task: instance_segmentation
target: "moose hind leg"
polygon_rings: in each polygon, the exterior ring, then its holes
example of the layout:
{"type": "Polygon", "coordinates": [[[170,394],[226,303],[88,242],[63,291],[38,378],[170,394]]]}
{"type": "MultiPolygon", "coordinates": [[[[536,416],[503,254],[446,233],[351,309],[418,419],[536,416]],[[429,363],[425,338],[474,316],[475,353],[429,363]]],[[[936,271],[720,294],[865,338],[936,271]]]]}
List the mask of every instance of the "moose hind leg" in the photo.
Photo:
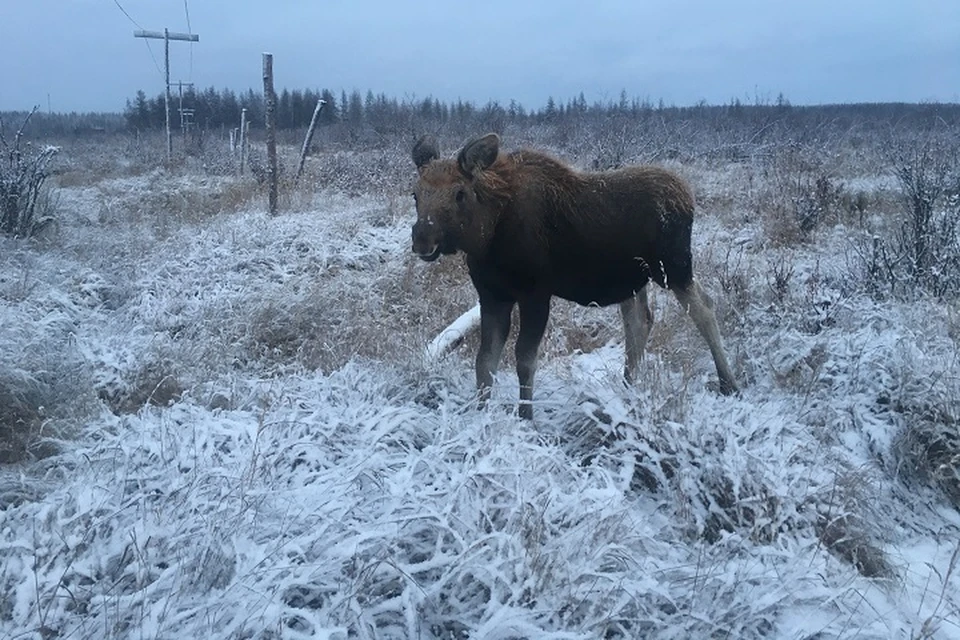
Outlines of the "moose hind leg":
{"type": "Polygon", "coordinates": [[[519,414],[522,419],[533,420],[533,408],[532,404],[534,383],[539,347],[545,331],[549,314],[550,301],[549,298],[520,302],[520,327],[515,349],[516,360],[520,389],[520,397],[519,414]]]}
{"type": "Polygon", "coordinates": [[[641,361],[653,322],[653,315],[649,306],[647,288],[645,285],[636,293],[620,303],[620,310],[624,327],[625,360],[624,377],[629,384],[635,381],[640,361],[641,361]]]}
{"type": "Polygon", "coordinates": [[[714,303],[707,293],[702,289],[697,281],[691,280],[687,287],[674,289],[674,293],[683,308],[691,317],[700,333],[707,342],[715,363],[720,383],[720,391],[725,395],[736,393],[739,389],[723,349],[722,342],[714,310],[714,303]]]}

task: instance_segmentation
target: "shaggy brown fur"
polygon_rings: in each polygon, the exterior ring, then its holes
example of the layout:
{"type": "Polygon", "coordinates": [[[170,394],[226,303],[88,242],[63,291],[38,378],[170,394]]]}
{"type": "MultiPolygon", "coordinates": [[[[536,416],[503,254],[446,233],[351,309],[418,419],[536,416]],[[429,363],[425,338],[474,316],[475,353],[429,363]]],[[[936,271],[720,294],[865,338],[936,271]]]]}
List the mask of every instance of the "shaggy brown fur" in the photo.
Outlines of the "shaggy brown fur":
{"type": "Polygon", "coordinates": [[[510,327],[511,309],[519,304],[521,323],[516,349],[521,391],[520,416],[532,418],[532,390],[537,353],[546,325],[551,297],[555,295],[584,305],[620,303],[625,327],[626,377],[633,378],[652,323],[645,287],[650,280],[674,292],[710,346],[724,393],[736,392],[737,386],[722,349],[712,303],[693,278],[690,245],[695,200],[686,184],[675,174],[652,165],[599,173],[581,173],[542,153],[525,150],[501,155],[498,136],[490,134],[467,143],[455,160],[440,160],[436,143],[429,137],[420,138],[412,153],[420,176],[414,192],[419,217],[413,228],[413,250],[427,262],[461,250],[466,253],[471,278],[479,294],[481,309],[481,346],[477,358],[477,378],[482,400],[487,397],[510,327]]]}

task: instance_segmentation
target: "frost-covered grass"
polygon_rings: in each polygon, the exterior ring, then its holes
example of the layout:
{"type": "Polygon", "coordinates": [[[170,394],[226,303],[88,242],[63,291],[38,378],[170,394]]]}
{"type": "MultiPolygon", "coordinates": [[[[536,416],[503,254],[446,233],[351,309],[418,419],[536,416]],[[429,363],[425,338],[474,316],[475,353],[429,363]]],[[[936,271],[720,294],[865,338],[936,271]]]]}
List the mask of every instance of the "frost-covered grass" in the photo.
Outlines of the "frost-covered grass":
{"type": "Polygon", "coordinates": [[[751,219],[746,196],[711,168],[702,199],[718,203],[696,226],[698,270],[718,301],[726,344],[745,387],[741,397],[724,398],[712,391],[713,363],[670,295],[654,294],[657,320],[641,383],[624,386],[617,313],[557,303],[545,344],[534,424],[515,417],[516,378],[506,362],[490,408],[480,411],[473,402],[473,337],[437,364],[423,357],[427,343],[476,301],[458,260],[422,265],[409,255],[410,204],[397,197],[319,192],[301,211],[272,218],[257,210],[190,209],[214,201],[210,186],[155,172],[64,189],[59,234],[42,245],[0,239],[0,427],[7,457],[0,469],[0,638],[947,638],[960,636],[959,527],[956,440],[960,386],[956,311],[936,301],[878,302],[862,293],[848,249],[859,231],[838,225],[819,230],[814,242],[787,246],[769,241],[764,221],[751,219]],[[186,214],[163,221],[167,208],[186,214]]]}

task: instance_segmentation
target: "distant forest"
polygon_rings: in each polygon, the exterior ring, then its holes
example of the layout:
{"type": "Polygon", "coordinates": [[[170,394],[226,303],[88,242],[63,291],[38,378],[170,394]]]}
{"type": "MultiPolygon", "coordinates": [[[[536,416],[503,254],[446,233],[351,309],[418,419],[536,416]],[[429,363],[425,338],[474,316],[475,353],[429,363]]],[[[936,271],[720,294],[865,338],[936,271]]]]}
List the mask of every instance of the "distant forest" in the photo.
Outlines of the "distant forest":
{"type": "MultiPolygon", "coordinates": [[[[724,105],[701,104],[679,107],[629,97],[624,90],[617,99],[588,103],[583,94],[564,100],[548,99],[545,105],[529,110],[513,100],[506,104],[491,101],[481,106],[468,101],[445,102],[432,97],[396,99],[382,93],[351,91],[284,89],[277,94],[276,123],[281,130],[305,130],[320,99],[326,101],[318,119],[321,127],[335,127],[344,142],[443,128],[446,133],[474,133],[478,131],[501,131],[507,126],[585,124],[612,122],[659,120],[665,122],[689,121],[711,130],[742,126],[762,135],[765,121],[776,120],[782,127],[848,129],[855,125],[873,127],[891,127],[911,120],[926,121],[935,120],[952,125],[960,122],[960,104],[902,103],[794,106],[782,96],[745,102],[735,99],[724,105]]],[[[149,97],[140,89],[120,113],[51,114],[38,111],[30,123],[30,136],[70,135],[91,132],[156,131],[165,128],[164,94],[149,97]]],[[[221,131],[238,127],[244,107],[252,129],[262,129],[265,115],[265,101],[262,92],[250,89],[244,92],[212,88],[172,93],[171,124],[175,131],[181,129],[180,107],[191,110],[190,125],[196,132],[221,131]]],[[[0,114],[8,130],[26,113],[0,114]]]]}
{"type": "MultiPolygon", "coordinates": [[[[758,98],[747,104],[735,98],[725,105],[709,105],[705,101],[693,106],[676,107],[644,99],[631,98],[624,89],[615,100],[588,102],[583,93],[565,100],[550,98],[539,108],[529,110],[514,100],[504,105],[494,100],[481,105],[466,101],[445,102],[432,97],[399,99],[371,91],[345,91],[284,89],[277,94],[276,123],[280,130],[304,129],[308,126],[318,100],[326,101],[318,119],[320,126],[343,124],[353,128],[368,127],[379,133],[394,133],[413,127],[452,125],[452,129],[502,130],[505,125],[548,124],[604,120],[614,117],[622,119],[642,119],[654,114],[691,117],[695,115],[724,119],[730,117],[747,121],[774,113],[784,114],[788,112],[834,118],[842,116],[890,121],[906,117],[936,114],[951,121],[960,120],[960,105],[909,104],[832,105],[813,107],[793,107],[782,94],[773,99],[758,98]]],[[[193,122],[201,129],[233,128],[239,126],[242,108],[247,108],[247,116],[253,127],[260,128],[264,122],[265,101],[262,92],[249,90],[240,94],[228,89],[218,90],[212,87],[199,92],[190,91],[183,94],[183,107],[194,109],[193,122]]],[[[139,90],[133,100],[128,100],[123,114],[127,127],[145,130],[164,128],[164,98],[162,93],[151,99],[139,90]]],[[[174,94],[171,109],[172,127],[179,129],[179,95],[174,94]]]]}
{"type": "MultiPolygon", "coordinates": [[[[463,122],[477,120],[486,121],[501,119],[514,123],[528,121],[553,121],[571,115],[615,111],[637,114],[655,108],[651,103],[629,98],[623,91],[618,102],[588,104],[583,94],[564,103],[550,98],[542,108],[529,112],[515,100],[504,106],[494,100],[482,106],[460,100],[449,103],[431,97],[400,100],[381,94],[340,91],[339,96],[330,90],[284,90],[277,94],[277,126],[281,129],[296,129],[308,126],[318,100],[325,102],[319,118],[320,126],[338,123],[363,123],[387,126],[416,119],[444,123],[452,121],[463,122]]],[[[246,108],[251,122],[259,123],[264,121],[265,100],[262,93],[251,90],[238,94],[228,89],[220,91],[210,88],[201,92],[184,92],[183,107],[194,109],[195,124],[205,128],[236,126],[240,119],[241,109],[246,108]]],[[[164,97],[162,93],[151,99],[139,90],[135,98],[127,101],[124,116],[128,126],[143,129],[162,128],[164,124],[164,97]]],[[[174,113],[179,108],[180,96],[174,95],[174,113]]]]}

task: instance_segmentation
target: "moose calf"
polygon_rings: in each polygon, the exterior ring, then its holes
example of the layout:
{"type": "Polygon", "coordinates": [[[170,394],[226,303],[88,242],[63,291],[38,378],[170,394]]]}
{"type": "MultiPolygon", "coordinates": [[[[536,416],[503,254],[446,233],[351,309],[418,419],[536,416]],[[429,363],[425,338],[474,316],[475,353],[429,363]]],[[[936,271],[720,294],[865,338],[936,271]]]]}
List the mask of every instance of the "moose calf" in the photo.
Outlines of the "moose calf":
{"type": "Polygon", "coordinates": [[[437,144],[431,136],[421,137],[412,150],[419,176],[414,193],[418,217],[412,231],[413,251],[426,262],[462,250],[466,255],[470,275],[478,293],[481,312],[481,343],[476,360],[476,375],[482,403],[487,399],[510,329],[512,308],[519,304],[520,325],[515,354],[520,386],[519,416],[531,420],[534,377],[539,346],[547,324],[551,298],[555,295],[587,306],[619,303],[624,325],[627,380],[633,380],[653,322],[645,287],[651,280],[673,292],[708,344],[718,372],[721,393],[735,393],[738,387],[724,353],[711,299],[693,278],[691,248],[694,199],[688,186],[677,175],[656,166],[635,166],[607,172],[579,172],[540,152],[525,150],[501,154],[499,136],[490,134],[468,142],[454,159],[441,160],[437,144]]]}

